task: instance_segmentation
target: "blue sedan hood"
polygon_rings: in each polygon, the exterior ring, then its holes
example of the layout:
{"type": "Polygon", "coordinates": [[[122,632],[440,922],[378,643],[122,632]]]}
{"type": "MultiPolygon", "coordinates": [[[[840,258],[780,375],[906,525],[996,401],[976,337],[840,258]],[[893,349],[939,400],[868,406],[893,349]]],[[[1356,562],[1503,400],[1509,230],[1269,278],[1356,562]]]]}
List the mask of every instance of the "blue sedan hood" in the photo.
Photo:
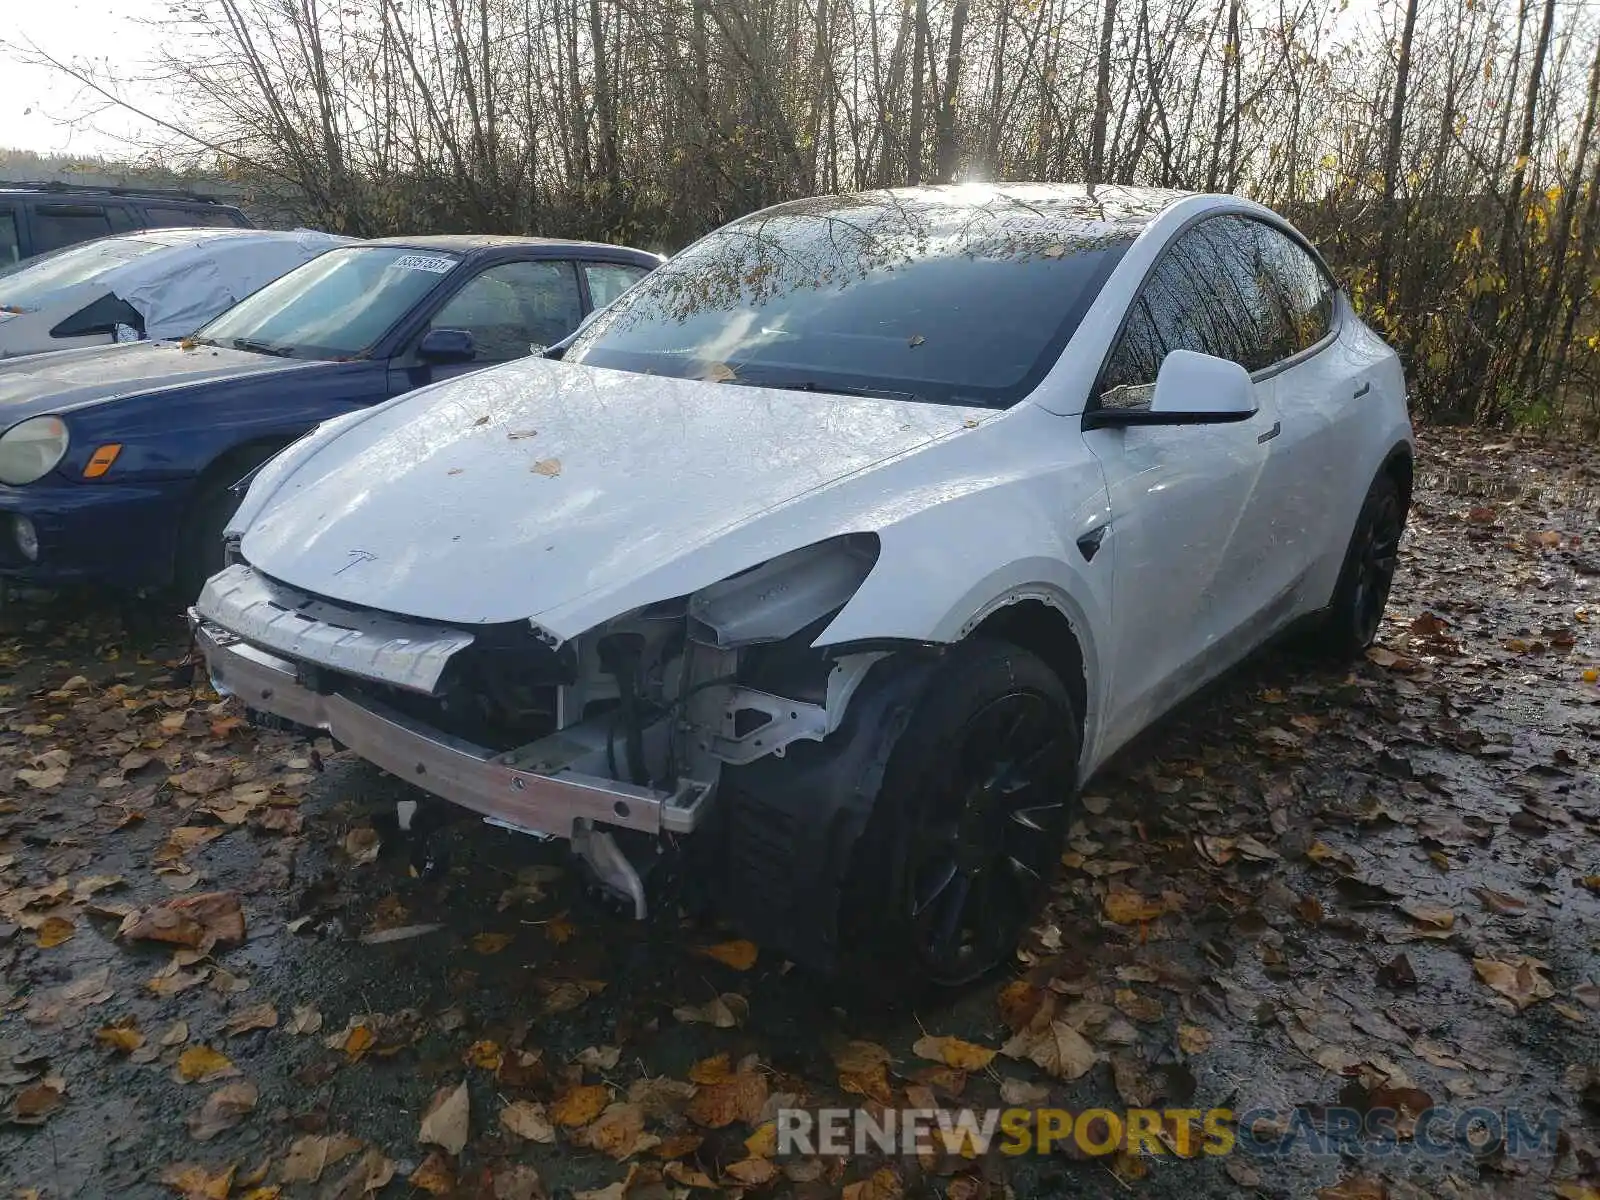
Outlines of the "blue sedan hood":
{"type": "Polygon", "coordinates": [[[293,360],[215,346],[196,346],[189,350],[176,341],[94,347],[0,360],[0,430],[32,415],[68,412],[144,392],[264,374],[294,372],[333,365],[319,361],[293,360]]]}

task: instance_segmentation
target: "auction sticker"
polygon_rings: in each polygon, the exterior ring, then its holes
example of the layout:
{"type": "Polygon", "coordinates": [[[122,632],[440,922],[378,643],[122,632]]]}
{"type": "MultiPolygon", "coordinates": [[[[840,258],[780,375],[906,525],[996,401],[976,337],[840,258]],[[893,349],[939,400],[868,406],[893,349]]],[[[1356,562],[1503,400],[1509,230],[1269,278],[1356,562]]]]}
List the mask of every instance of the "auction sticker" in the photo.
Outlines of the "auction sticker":
{"type": "Polygon", "coordinates": [[[456,264],[457,260],[448,257],[413,254],[402,256],[394,261],[392,266],[401,269],[424,271],[437,274],[447,274],[456,264]]]}

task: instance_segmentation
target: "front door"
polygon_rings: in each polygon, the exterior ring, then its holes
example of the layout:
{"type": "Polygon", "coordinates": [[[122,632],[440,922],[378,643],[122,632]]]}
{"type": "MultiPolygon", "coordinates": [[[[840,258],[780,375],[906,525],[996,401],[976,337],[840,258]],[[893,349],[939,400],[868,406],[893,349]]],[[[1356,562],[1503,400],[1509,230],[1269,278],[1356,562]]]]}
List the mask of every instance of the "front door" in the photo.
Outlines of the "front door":
{"type": "MultiPolygon", "coordinates": [[[[1247,421],[1211,425],[1133,426],[1089,430],[1084,439],[1102,465],[1113,511],[1110,536],[1114,576],[1107,733],[1111,745],[1119,745],[1171,705],[1249,651],[1256,616],[1271,598],[1273,554],[1261,538],[1262,484],[1281,429],[1271,380],[1254,381],[1258,412],[1247,421]]],[[[1168,352],[1182,348],[1233,360],[1255,372],[1262,366],[1257,326],[1251,315],[1249,287],[1228,232],[1213,219],[1196,224],[1166,248],[1135,300],[1101,379],[1097,405],[1147,409],[1161,363],[1168,352]]]]}

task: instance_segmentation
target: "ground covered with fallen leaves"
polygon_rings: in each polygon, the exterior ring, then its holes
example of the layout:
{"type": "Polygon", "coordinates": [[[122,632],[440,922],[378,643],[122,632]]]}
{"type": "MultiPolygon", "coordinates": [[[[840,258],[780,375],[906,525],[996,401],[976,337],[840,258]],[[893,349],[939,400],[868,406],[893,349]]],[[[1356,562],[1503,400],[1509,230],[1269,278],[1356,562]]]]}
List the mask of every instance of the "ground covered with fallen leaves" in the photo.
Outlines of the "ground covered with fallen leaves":
{"type": "Polygon", "coordinates": [[[446,833],[452,866],[440,880],[417,879],[382,818],[405,788],[341,752],[254,729],[182,669],[183,640],[94,598],[29,599],[10,608],[0,654],[0,1193],[33,1196],[630,1198],[713,1196],[998,1198],[1071,1195],[1600,1198],[1600,470],[1576,450],[1430,434],[1391,614],[1368,662],[1333,670],[1286,649],[1261,654],[1141,739],[1083,797],[1058,895],[1010,975],[913,1011],[845,1011],[827,986],[734,936],[667,912],[639,925],[591,909],[548,848],[471,822],[446,833]],[[1318,1128],[1332,1108],[1396,1110],[1399,1153],[1209,1157],[1166,1121],[1154,1154],[1089,1156],[1069,1141],[1051,1155],[776,1156],[772,1118],[779,1107],[1002,1107],[1269,1110],[1256,1121],[1318,1128]],[[1408,1119],[1433,1106],[1560,1112],[1556,1144],[1528,1157],[1464,1136],[1436,1155],[1410,1154],[1408,1119]]]}

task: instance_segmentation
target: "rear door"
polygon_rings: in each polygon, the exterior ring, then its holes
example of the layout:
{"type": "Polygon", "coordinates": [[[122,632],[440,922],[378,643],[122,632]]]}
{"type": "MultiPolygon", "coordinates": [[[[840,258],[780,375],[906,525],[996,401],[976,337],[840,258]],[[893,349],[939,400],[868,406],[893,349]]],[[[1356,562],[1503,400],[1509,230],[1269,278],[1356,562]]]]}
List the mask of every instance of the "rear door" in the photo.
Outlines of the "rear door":
{"type": "Polygon", "coordinates": [[[1240,219],[1254,245],[1257,268],[1272,299],[1268,330],[1274,349],[1272,382],[1281,428],[1263,485],[1281,516],[1285,537],[1278,560],[1279,586],[1292,593],[1293,608],[1303,611],[1326,602],[1327,594],[1308,594],[1306,588],[1319,562],[1332,551],[1342,555],[1351,524],[1346,497],[1364,492],[1365,483],[1352,490],[1348,475],[1363,456],[1362,396],[1371,389],[1369,361],[1352,355],[1338,337],[1337,288],[1320,263],[1287,232],[1261,221],[1240,219]]]}
{"type": "MultiPolygon", "coordinates": [[[[1115,745],[1124,741],[1189,691],[1232,663],[1249,648],[1249,627],[1267,592],[1259,534],[1253,527],[1258,491],[1279,425],[1270,382],[1254,381],[1258,412],[1248,421],[1217,424],[1099,428],[1085,432],[1085,441],[1102,465],[1110,497],[1114,584],[1108,736],[1115,745]]],[[[1171,350],[1186,349],[1232,360],[1256,372],[1265,354],[1252,313],[1249,268],[1228,228],[1210,217],[1184,231],[1165,249],[1132,305],[1102,375],[1095,403],[1102,407],[1148,408],[1161,362],[1171,350]]]]}

